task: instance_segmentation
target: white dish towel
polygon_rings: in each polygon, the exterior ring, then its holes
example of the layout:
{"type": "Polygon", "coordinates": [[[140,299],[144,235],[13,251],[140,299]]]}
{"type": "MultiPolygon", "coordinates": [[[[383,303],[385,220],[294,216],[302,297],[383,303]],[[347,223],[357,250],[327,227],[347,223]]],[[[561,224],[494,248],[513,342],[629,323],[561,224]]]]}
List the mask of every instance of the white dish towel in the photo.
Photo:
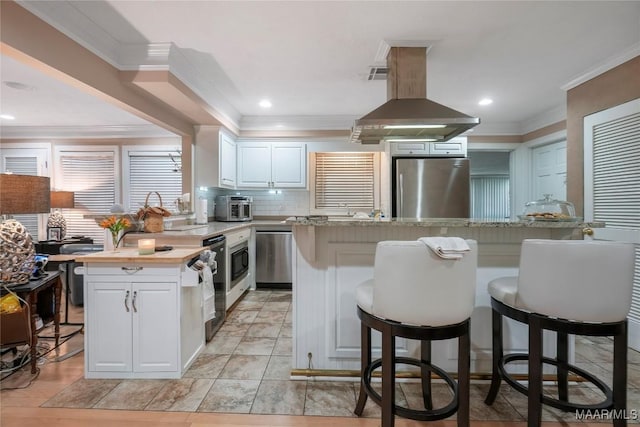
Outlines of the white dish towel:
{"type": "Polygon", "coordinates": [[[470,251],[470,248],[465,240],[459,237],[425,237],[417,239],[431,249],[435,254],[444,259],[455,259],[453,260],[461,259],[465,253],[470,251]]]}

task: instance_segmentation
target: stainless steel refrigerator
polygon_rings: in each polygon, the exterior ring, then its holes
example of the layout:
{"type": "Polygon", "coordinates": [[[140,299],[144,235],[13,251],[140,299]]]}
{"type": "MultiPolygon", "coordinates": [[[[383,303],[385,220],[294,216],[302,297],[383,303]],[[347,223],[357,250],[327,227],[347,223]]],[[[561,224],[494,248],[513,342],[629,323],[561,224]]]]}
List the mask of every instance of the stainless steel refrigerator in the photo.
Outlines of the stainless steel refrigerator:
{"type": "Polygon", "coordinates": [[[469,160],[465,158],[398,158],[394,157],[392,167],[392,216],[396,218],[468,218],[470,214],[470,183],[469,160]]]}

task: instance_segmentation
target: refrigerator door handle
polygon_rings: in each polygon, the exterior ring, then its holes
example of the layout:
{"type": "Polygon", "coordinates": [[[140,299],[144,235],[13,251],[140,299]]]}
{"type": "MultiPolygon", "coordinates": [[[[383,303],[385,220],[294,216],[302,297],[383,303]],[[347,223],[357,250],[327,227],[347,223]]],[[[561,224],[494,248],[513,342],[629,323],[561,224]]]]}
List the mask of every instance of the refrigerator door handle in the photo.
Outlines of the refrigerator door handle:
{"type": "Polygon", "coordinates": [[[398,215],[400,218],[404,218],[403,211],[404,202],[403,193],[404,188],[403,181],[403,175],[401,172],[399,175],[399,204],[399,210],[398,215]]]}

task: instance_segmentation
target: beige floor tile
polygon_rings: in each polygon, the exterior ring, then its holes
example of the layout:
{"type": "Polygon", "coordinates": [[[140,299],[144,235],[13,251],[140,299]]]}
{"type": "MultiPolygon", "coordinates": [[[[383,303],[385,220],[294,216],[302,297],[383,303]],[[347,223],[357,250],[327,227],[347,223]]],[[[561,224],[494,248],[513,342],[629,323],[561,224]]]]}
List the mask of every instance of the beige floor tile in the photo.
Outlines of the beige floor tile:
{"type": "Polygon", "coordinates": [[[198,408],[215,381],[211,379],[204,379],[184,378],[177,380],[169,380],[160,391],[146,407],[145,410],[162,411],[172,411],[195,412],[198,408]]]}
{"type": "Polygon", "coordinates": [[[302,415],[304,412],[304,408],[306,385],[306,381],[285,381],[263,380],[260,385],[251,409],[251,413],[256,414],[275,414],[302,415]]]}
{"type": "Polygon", "coordinates": [[[229,359],[225,367],[220,374],[218,378],[225,379],[259,380],[262,379],[270,358],[270,356],[244,355],[232,355],[229,359]]]}
{"type": "Polygon", "coordinates": [[[268,356],[272,354],[276,342],[276,338],[260,337],[253,337],[247,336],[242,339],[235,349],[234,354],[251,355],[264,355],[268,356]]]}
{"type": "Polygon", "coordinates": [[[292,366],[291,360],[291,356],[277,356],[273,355],[270,359],[266,370],[263,379],[268,380],[289,380],[292,366]]]}
{"type": "Polygon", "coordinates": [[[197,412],[210,412],[249,413],[259,386],[260,380],[234,380],[217,379],[203,400],[197,412]]]}
{"type": "Polygon", "coordinates": [[[165,381],[161,380],[122,380],[118,385],[98,402],[92,407],[100,409],[143,410],[161,390],[165,386],[165,381]]]}

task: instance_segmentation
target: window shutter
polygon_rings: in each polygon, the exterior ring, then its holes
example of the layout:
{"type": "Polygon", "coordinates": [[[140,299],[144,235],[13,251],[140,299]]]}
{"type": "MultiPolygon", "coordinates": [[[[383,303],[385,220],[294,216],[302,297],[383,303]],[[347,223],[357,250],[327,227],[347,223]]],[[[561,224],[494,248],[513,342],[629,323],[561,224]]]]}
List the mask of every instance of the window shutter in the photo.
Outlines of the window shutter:
{"type": "MultiPolygon", "coordinates": [[[[38,158],[33,156],[15,157],[10,157],[8,156],[4,158],[4,163],[5,171],[21,175],[38,175],[38,158]]],[[[37,214],[21,214],[17,215],[11,215],[12,217],[23,225],[31,235],[34,241],[38,240],[39,225],[38,216],[37,214]]]]}
{"type": "Polygon", "coordinates": [[[62,212],[67,222],[67,236],[81,235],[93,238],[95,244],[104,244],[104,230],[98,226],[95,219],[84,219],[83,214],[103,214],[109,211],[116,202],[115,160],[113,152],[76,152],[64,151],[60,156],[61,177],[62,181],[58,187],[74,193],[75,209],[63,209],[62,212]]]}
{"type": "Polygon", "coordinates": [[[352,210],[356,209],[368,212],[374,208],[374,153],[316,153],[315,182],[315,209],[344,209],[346,204],[352,210]]]}
{"type": "MultiPolygon", "coordinates": [[[[614,227],[619,229],[640,230],[640,167],[640,112],[593,126],[593,213],[595,221],[604,221],[607,227],[614,227]]],[[[640,245],[636,245],[635,270],[631,309],[628,318],[640,323],[640,245]]]]}
{"type": "MultiPolygon", "coordinates": [[[[175,200],[182,195],[182,175],[180,171],[180,156],[174,156],[175,164],[169,155],[169,151],[163,152],[141,152],[129,151],[129,178],[127,206],[130,212],[135,212],[144,205],[145,199],[149,192],[158,192],[161,196],[164,207],[171,210],[175,208],[175,200]]],[[[149,203],[152,207],[160,204],[156,194],[152,194],[149,198],[149,203]]]]}

